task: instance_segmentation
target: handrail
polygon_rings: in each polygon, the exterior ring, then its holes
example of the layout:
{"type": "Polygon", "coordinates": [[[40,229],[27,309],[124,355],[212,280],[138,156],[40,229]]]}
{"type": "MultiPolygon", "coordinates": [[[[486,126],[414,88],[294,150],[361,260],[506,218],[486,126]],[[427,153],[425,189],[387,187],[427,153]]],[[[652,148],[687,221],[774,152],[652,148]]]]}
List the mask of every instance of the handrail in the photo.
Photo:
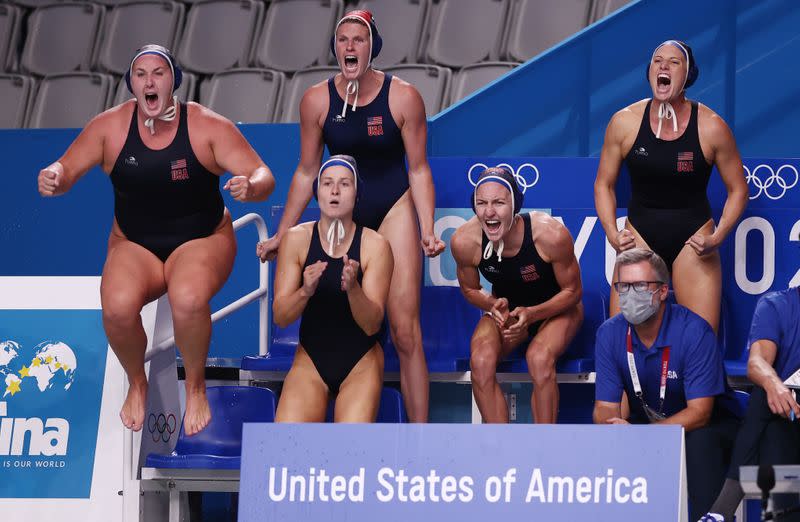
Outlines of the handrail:
{"type": "MultiPolygon", "coordinates": [[[[268,355],[268,339],[269,311],[268,295],[269,289],[269,266],[266,262],[259,265],[259,287],[255,290],[218,310],[211,315],[212,323],[229,315],[259,298],[259,355],[268,355]]],[[[267,226],[263,218],[255,213],[249,213],[233,222],[234,232],[251,223],[255,224],[260,242],[268,238],[267,226]]],[[[170,337],[159,342],[145,354],[145,361],[149,361],[154,355],[175,346],[174,334],[170,337]]]]}

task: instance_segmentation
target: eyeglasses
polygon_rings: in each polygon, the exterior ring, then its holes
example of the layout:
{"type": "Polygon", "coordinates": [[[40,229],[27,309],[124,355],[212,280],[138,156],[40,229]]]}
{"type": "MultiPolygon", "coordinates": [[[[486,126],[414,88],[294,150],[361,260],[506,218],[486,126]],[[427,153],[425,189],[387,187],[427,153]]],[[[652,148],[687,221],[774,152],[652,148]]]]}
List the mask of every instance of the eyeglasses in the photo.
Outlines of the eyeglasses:
{"type": "Polygon", "coordinates": [[[614,287],[618,294],[626,294],[632,287],[636,293],[642,293],[648,291],[650,284],[656,284],[661,285],[666,283],[660,281],[638,281],[634,282],[618,282],[614,283],[614,287]]]}

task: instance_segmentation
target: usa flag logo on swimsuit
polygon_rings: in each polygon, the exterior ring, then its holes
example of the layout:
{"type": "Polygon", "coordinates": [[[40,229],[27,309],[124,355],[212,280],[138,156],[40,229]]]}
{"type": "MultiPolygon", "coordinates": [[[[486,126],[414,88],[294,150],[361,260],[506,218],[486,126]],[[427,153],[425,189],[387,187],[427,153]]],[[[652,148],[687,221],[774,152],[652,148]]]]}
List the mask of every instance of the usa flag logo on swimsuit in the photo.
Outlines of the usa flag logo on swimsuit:
{"type": "Polygon", "coordinates": [[[519,270],[522,278],[524,282],[531,282],[536,280],[540,278],[535,265],[531,264],[523,267],[519,270]]]}
{"type": "Polygon", "coordinates": [[[379,136],[383,135],[382,120],[382,116],[375,116],[367,118],[368,136],[379,136]]]}
{"type": "Polygon", "coordinates": [[[679,152],[677,158],[677,172],[693,172],[693,152],[679,152]]]}
{"type": "Polygon", "coordinates": [[[179,159],[181,160],[172,161],[170,162],[171,168],[171,175],[172,181],[177,181],[190,179],[189,178],[187,163],[185,159],[179,159]]]}

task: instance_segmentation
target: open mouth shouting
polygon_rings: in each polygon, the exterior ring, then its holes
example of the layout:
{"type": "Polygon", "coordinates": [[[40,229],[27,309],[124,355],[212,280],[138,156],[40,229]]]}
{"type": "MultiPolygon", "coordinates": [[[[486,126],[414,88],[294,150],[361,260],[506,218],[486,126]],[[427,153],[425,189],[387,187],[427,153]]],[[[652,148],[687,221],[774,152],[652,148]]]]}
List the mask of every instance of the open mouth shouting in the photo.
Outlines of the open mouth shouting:
{"type": "Polygon", "coordinates": [[[670,92],[671,86],[671,78],[669,74],[665,73],[659,73],[657,77],[656,86],[656,90],[658,94],[666,95],[670,92]]]}
{"type": "Polygon", "coordinates": [[[160,104],[159,97],[157,93],[145,93],[145,105],[148,110],[152,112],[156,112],[160,108],[160,104]]]}
{"type": "Polygon", "coordinates": [[[501,233],[502,224],[499,220],[493,219],[489,219],[484,222],[487,234],[496,235],[501,233]]]}
{"type": "Polygon", "coordinates": [[[356,55],[349,54],[344,56],[344,71],[351,73],[357,73],[359,68],[359,61],[356,55]]]}

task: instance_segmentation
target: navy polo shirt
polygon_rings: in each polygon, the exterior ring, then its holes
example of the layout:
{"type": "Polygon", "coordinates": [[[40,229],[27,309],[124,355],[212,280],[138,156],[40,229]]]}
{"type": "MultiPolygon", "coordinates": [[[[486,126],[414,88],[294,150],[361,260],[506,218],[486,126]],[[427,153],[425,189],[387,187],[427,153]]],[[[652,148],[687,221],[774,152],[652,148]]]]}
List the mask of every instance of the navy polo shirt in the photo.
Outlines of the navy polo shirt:
{"type": "MultiPolygon", "coordinates": [[[[644,399],[651,408],[659,412],[659,392],[662,369],[662,354],[665,347],[670,346],[666,394],[662,412],[667,418],[684,409],[688,400],[706,397],[716,397],[712,418],[739,416],[740,410],[734,394],[728,385],[722,359],[713,331],[706,321],[683,306],[676,304],[666,304],[661,326],[653,346],[649,349],[643,345],[633,327],[631,327],[632,348],[644,399]]],[[[626,339],[629,325],[622,314],[618,314],[603,323],[596,333],[596,400],[615,403],[621,402],[623,391],[627,392],[631,413],[629,421],[633,423],[649,423],[640,401],[635,396],[627,360],[626,339]]]]}
{"type": "Polygon", "coordinates": [[[800,368],[800,288],[796,287],[780,291],[767,293],[760,298],[756,306],[750,330],[748,341],[748,346],[759,340],[768,340],[774,342],[778,347],[774,364],[775,371],[781,380],[785,380],[800,368]]]}

